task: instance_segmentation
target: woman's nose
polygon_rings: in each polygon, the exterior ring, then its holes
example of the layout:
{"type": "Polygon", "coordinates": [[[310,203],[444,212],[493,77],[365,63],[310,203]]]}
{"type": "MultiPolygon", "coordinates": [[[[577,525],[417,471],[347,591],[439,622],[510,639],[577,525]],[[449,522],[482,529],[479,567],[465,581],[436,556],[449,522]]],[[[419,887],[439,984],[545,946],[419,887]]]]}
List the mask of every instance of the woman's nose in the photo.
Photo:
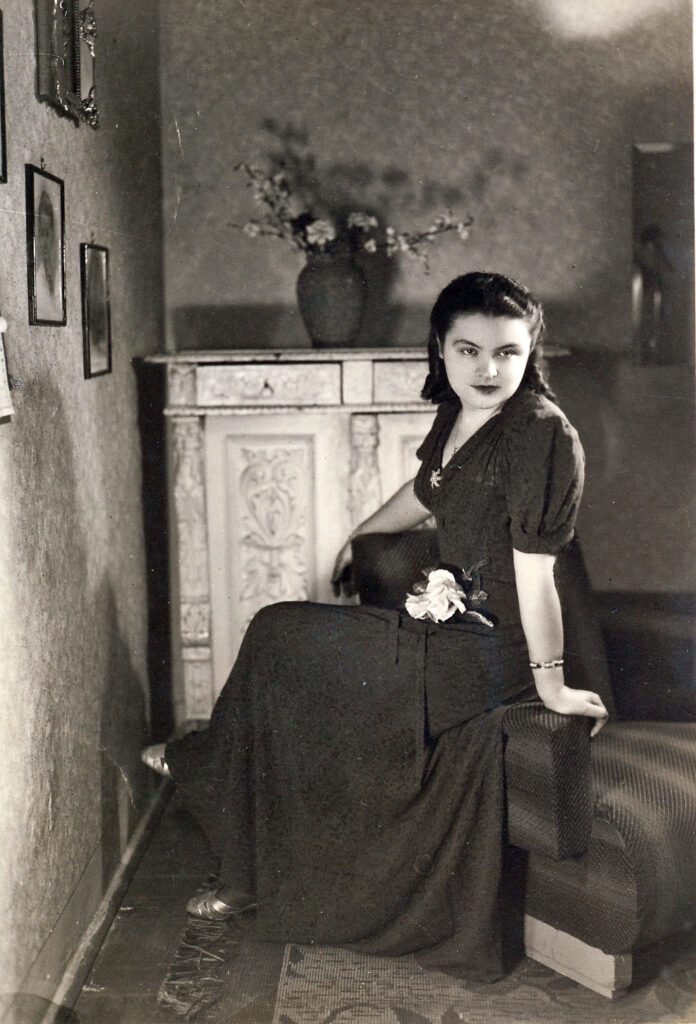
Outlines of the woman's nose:
{"type": "Polygon", "coordinates": [[[498,373],[498,367],[493,359],[483,363],[480,368],[480,373],[484,379],[492,379],[496,377],[498,373]]]}

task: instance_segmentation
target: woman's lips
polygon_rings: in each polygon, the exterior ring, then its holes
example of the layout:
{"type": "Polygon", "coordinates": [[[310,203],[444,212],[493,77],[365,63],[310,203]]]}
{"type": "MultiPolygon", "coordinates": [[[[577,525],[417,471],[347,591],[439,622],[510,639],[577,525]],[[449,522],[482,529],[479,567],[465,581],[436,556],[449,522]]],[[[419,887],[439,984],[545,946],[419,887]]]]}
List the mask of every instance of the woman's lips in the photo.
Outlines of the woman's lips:
{"type": "Polygon", "coordinates": [[[499,385],[474,385],[474,389],[480,393],[485,394],[490,394],[498,390],[499,385]]]}

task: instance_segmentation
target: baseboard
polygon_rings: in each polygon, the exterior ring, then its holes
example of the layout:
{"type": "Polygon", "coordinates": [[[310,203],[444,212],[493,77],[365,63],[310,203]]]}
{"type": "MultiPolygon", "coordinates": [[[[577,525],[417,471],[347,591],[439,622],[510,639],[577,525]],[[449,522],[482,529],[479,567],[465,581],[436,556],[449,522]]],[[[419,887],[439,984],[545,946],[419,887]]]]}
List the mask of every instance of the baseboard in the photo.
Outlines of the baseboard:
{"type": "Polygon", "coordinates": [[[71,1019],[68,1015],[78,996],[121,903],[123,897],[173,789],[171,783],[163,782],[153,796],[126,846],[109,886],[98,904],[96,912],[92,910],[102,890],[102,855],[100,846],[94,851],[76,888],[21,987],[21,992],[14,996],[2,1018],[3,1024],[52,1024],[71,1019]],[[66,957],[65,949],[74,949],[72,955],[66,957]]]}

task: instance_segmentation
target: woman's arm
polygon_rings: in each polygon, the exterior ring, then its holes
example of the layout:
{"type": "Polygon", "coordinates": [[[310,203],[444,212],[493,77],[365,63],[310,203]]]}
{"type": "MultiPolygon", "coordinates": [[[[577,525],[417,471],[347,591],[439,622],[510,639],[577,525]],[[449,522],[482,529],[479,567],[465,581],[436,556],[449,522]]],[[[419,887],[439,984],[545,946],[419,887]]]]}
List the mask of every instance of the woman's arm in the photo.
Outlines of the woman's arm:
{"type": "Polygon", "coordinates": [[[340,586],[340,580],[351,561],[351,540],[361,534],[376,532],[393,533],[411,529],[425,521],[432,514],[420,502],[414,492],[414,478],[406,483],[374,513],[354,529],[349,539],[338,553],[332,575],[332,583],[336,592],[340,586]]]}
{"type": "MultiPolygon", "coordinates": [[[[522,624],[531,662],[547,663],[563,658],[564,640],[560,602],[554,579],[555,555],[523,553],[515,549],[513,553],[516,583],[522,624]]],[[[560,713],[583,715],[597,719],[591,733],[594,737],[607,720],[607,712],[600,697],[593,692],[575,689],[565,685],[562,665],[554,668],[539,668],[533,670],[536,689],[545,706],[560,713]]]]}

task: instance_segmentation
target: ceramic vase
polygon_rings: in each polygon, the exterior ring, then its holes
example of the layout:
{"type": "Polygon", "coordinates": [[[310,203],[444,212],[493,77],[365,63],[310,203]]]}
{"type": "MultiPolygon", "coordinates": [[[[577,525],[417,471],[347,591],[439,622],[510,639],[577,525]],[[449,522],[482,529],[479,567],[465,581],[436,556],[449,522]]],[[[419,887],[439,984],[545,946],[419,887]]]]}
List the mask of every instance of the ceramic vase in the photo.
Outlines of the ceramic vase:
{"type": "Polygon", "coordinates": [[[354,343],[361,325],[366,299],[366,280],[348,253],[320,253],[309,255],[297,281],[297,295],[299,310],[312,343],[316,347],[347,347],[354,343]]]}

